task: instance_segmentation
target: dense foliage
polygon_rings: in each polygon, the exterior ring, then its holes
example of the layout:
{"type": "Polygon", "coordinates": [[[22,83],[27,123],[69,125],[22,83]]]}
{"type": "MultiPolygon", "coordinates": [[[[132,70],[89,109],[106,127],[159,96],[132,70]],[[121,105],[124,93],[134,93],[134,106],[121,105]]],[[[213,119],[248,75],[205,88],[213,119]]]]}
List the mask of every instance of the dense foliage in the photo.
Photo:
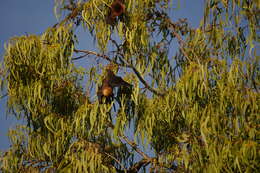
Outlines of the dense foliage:
{"type": "Polygon", "coordinates": [[[255,172],[260,169],[259,125],[260,105],[260,65],[257,47],[259,48],[259,2],[255,0],[206,0],[204,10],[204,16],[198,28],[191,28],[186,18],[175,21],[171,18],[172,0],[56,0],[55,10],[58,17],[64,11],[67,16],[54,26],[49,28],[41,35],[29,35],[11,38],[6,45],[4,59],[1,68],[1,78],[2,96],[7,90],[8,96],[8,109],[10,114],[26,120],[27,125],[17,125],[17,129],[10,129],[9,134],[11,146],[8,150],[1,153],[0,170],[4,172],[134,172],[142,171],[159,172],[255,172]],[[127,93],[122,94],[122,87],[114,87],[114,100],[110,103],[99,103],[96,93],[106,74],[108,68],[112,70],[133,86],[127,93]],[[97,44],[97,52],[77,49],[78,42],[75,31],[79,26],[89,32],[97,44]],[[84,59],[87,63],[94,56],[98,62],[83,68],[75,65],[76,61],[84,59]],[[177,53],[172,51],[173,46],[178,47],[177,53]]]}

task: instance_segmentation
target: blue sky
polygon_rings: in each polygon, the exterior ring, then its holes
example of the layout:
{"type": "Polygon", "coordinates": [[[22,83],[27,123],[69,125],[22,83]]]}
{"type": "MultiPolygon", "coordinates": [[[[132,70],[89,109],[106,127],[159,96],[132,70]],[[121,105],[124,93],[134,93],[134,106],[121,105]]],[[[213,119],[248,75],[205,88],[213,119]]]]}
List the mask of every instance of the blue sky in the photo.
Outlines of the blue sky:
{"type": "MultiPolygon", "coordinates": [[[[3,59],[4,49],[4,43],[8,41],[11,37],[16,36],[20,36],[26,34],[40,34],[44,32],[47,28],[54,25],[57,21],[54,15],[53,9],[54,5],[54,0],[1,0],[0,11],[0,23],[1,21],[0,30],[0,61],[4,60],[3,59]]],[[[191,26],[195,27],[199,26],[200,21],[203,15],[203,8],[204,0],[180,0],[180,8],[177,8],[178,0],[173,0],[174,10],[172,14],[174,22],[180,18],[187,18],[191,26]]],[[[6,115],[6,105],[7,97],[0,100],[0,150],[4,150],[8,148],[10,144],[7,135],[8,129],[14,127],[18,123],[22,123],[22,121],[17,121],[15,117],[11,115],[6,115]]],[[[78,48],[83,49],[94,50],[94,45],[92,39],[89,35],[82,30],[77,30],[79,40],[79,44],[78,48]]],[[[84,67],[84,59],[83,62],[76,63],[84,67]]]]}

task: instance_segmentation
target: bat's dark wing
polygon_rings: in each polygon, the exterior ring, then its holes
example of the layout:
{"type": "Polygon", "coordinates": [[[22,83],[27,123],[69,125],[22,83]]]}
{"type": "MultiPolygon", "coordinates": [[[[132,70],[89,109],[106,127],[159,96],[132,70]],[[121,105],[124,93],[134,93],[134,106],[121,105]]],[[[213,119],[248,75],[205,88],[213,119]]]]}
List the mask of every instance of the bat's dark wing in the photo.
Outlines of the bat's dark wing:
{"type": "Polygon", "coordinates": [[[132,85],[125,81],[120,77],[115,75],[113,71],[109,69],[107,69],[107,73],[105,78],[102,82],[102,84],[98,89],[97,94],[99,102],[100,103],[102,103],[105,97],[105,103],[111,103],[111,100],[112,102],[114,96],[113,93],[113,88],[118,87],[119,87],[120,94],[119,95],[123,94],[127,95],[131,95],[132,85]],[[111,95],[104,95],[104,90],[109,87],[110,87],[110,90],[107,91],[111,91],[112,89],[111,95]]]}
{"type": "Polygon", "coordinates": [[[115,75],[109,68],[107,71],[107,75],[105,80],[110,84],[108,85],[111,85],[114,89],[114,87],[118,87],[122,86],[131,87],[132,85],[125,81],[120,77],[115,75]]]}

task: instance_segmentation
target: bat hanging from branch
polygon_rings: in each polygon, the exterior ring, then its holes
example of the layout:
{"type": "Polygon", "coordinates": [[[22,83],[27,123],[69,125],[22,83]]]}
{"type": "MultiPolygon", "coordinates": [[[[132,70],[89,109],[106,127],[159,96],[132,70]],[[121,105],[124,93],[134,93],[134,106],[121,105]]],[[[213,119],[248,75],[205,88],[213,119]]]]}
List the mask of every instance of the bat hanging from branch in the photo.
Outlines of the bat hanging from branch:
{"type": "MultiPolygon", "coordinates": [[[[132,88],[132,85],[125,81],[120,77],[115,75],[113,71],[110,69],[106,69],[106,75],[102,82],[101,86],[98,89],[97,95],[98,97],[99,103],[103,103],[102,102],[105,98],[105,103],[111,103],[114,97],[113,90],[116,87],[123,87],[132,88]]],[[[126,93],[124,94],[128,94],[130,93],[126,93]]]]}
{"type": "Polygon", "coordinates": [[[114,0],[114,2],[112,3],[107,17],[106,20],[108,24],[113,25],[115,22],[116,21],[116,17],[118,17],[122,15],[125,11],[125,6],[122,0],[114,0]]]}

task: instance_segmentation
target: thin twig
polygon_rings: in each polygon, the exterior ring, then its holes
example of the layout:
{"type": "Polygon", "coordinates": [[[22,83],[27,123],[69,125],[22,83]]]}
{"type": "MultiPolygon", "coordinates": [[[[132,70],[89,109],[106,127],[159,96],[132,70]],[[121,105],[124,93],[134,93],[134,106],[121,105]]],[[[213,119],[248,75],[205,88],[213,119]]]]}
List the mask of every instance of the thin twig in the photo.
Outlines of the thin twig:
{"type": "Polygon", "coordinates": [[[111,42],[116,46],[119,51],[120,47],[115,40],[110,37],[111,42]]]}
{"type": "Polygon", "coordinates": [[[189,56],[188,55],[183,48],[186,43],[185,44],[185,40],[184,42],[181,37],[174,29],[174,25],[176,25],[171,21],[172,20],[168,18],[166,19],[170,26],[170,28],[172,31],[172,32],[177,39],[179,44],[180,44],[180,49],[183,55],[189,60],[190,60],[189,56]]]}
{"type": "Polygon", "coordinates": [[[187,43],[184,42],[179,34],[173,30],[172,31],[172,32],[176,38],[177,38],[180,45],[180,49],[183,55],[190,61],[190,58],[189,57],[183,48],[183,46],[187,43]]]}
{"type": "Polygon", "coordinates": [[[76,60],[81,59],[87,56],[89,54],[86,54],[81,56],[73,58],[72,59],[72,60],[76,60]]]}
{"type": "Polygon", "coordinates": [[[86,50],[79,50],[75,49],[73,50],[77,53],[81,53],[80,52],[82,53],[91,54],[102,58],[110,62],[116,63],[114,61],[110,59],[107,55],[97,53],[97,52],[86,50]]]}
{"type": "Polygon", "coordinates": [[[125,165],[122,165],[120,161],[113,156],[106,152],[103,153],[110,157],[118,163],[124,170],[124,172],[127,172],[127,169],[123,166],[125,165]]]}
{"type": "Polygon", "coordinates": [[[119,59],[125,64],[120,64],[115,61],[111,59],[106,55],[104,54],[100,54],[96,52],[87,50],[81,50],[75,49],[73,50],[77,53],[82,53],[91,54],[102,58],[119,66],[123,66],[129,68],[131,68],[137,76],[141,82],[145,85],[146,88],[155,94],[160,96],[164,96],[165,94],[166,93],[161,93],[157,91],[148,84],[144,79],[139,72],[134,66],[130,65],[127,63],[121,58],[119,59]]]}
{"type": "Polygon", "coordinates": [[[139,72],[138,72],[136,68],[132,66],[132,68],[134,72],[142,83],[144,84],[146,88],[150,90],[152,92],[156,94],[156,95],[163,96],[165,95],[165,93],[161,93],[157,91],[153,88],[144,80],[139,72]]]}
{"type": "Polygon", "coordinates": [[[140,161],[135,163],[132,167],[129,168],[127,172],[130,173],[137,173],[141,167],[145,167],[150,163],[152,162],[149,160],[143,159],[141,160],[140,161]]]}
{"type": "Polygon", "coordinates": [[[0,95],[0,99],[2,99],[7,96],[8,96],[8,93],[5,94],[1,96],[0,95]]]}
{"type": "Polygon", "coordinates": [[[121,136],[132,148],[144,158],[147,160],[151,161],[152,159],[152,158],[148,156],[148,155],[143,152],[138,148],[136,143],[132,141],[131,141],[124,135],[121,136]]]}

